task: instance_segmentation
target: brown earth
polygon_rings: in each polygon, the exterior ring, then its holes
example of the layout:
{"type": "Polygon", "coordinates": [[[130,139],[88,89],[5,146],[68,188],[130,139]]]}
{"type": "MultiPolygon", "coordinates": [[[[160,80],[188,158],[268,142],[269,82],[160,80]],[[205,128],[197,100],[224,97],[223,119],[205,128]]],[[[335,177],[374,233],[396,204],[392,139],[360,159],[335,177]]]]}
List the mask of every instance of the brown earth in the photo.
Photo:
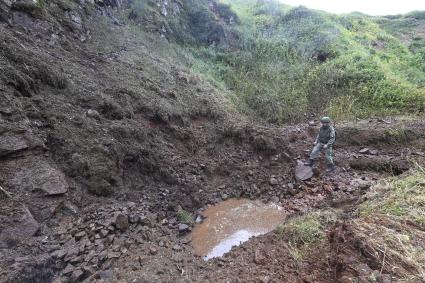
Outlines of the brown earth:
{"type": "Polygon", "coordinates": [[[8,1],[2,1],[0,23],[0,187],[0,277],[2,282],[100,282],[104,281],[147,282],[341,282],[344,276],[360,278],[364,272],[343,267],[351,264],[342,260],[345,249],[356,256],[354,263],[368,265],[372,272],[376,264],[358,251],[358,247],[350,242],[340,243],[339,238],[355,237],[348,226],[340,225],[330,232],[329,241],[320,246],[304,262],[297,262],[289,253],[283,237],[273,233],[254,239],[235,249],[223,258],[205,262],[194,254],[187,229],[179,229],[182,220],[178,212],[183,210],[195,216],[207,205],[229,198],[249,198],[278,203],[292,215],[299,215],[318,208],[335,207],[346,209],[361,199],[361,195],[379,178],[408,170],[411,161],[424,162],[424,122],[420,120],[375,120],[338,125],[338,140],[335,149],[337,169],[333,174],[324,174],[324,160],[320,161],[311,181],[297,182],[294,176],[295,161],[307,158],[317,127],[306,124],[278,127],[246,121],[232,111],[229,102],[202,78],[154,52],[147,43],[129,31],[125,26],[113,24],[114,19],[98,15],[96,9],[104,14],[106,8],[99,6],[64,7],[54,0],[48,14],[29,13],[21,7],[11,7],[8,1]],[[371,149],[364,154],[358,152],[365,147],[371,149]]]}

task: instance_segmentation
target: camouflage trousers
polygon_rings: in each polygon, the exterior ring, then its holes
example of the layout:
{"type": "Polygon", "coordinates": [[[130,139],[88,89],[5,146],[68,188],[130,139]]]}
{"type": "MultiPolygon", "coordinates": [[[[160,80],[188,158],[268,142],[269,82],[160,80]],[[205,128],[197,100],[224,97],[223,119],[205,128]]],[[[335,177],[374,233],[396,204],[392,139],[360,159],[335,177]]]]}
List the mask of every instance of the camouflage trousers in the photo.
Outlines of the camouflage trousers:
{"type": "MultiPolygon", "coordinates": [[[[314,147],[310,155],[310,159],[315,160],[319,155],[321,150],[325,144],[323,144],[319,142],[314,147]]],[[[333,164],[333,151],[332,146],[329,146],[326,150],[325,154],[326,158],[328,164],[333,164]]]]}

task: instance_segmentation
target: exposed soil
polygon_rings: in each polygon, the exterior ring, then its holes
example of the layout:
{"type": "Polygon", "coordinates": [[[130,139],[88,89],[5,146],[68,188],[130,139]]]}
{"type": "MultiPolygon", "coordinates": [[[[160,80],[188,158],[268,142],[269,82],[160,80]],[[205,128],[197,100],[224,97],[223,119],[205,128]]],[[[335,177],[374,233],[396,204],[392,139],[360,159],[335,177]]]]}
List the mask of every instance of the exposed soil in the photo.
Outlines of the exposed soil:
{"type": "MultiPolygon", "coordinates": [[[[100,282],[108,280],[130,282],[334,282],[346,277],[362,277],[361,272],[345,268],[354,264],[343,260],[344,250],[356,255],[354,262],[375,269],[376,262],[361,253],[353,242],[341,242],[334,239],[355,237],[348,226],[336,227],[329,241],[319,247],[302,263],[295,261],[285,245],[285,239],[273,233],[258,237],[233,250],[223,258],[204,262],[201,257],[194,255],[189,232],[192,225],[182,228],[178,213],[183,210],[195,217],[208,205],[230,198],[249,198],[280,204],[288,215],[298,215],[311,210],[332,206],[349,209],[376,180],[391,174],[399,174],[407,170],[413,160],[423,163],[425,158],[425,122],[421,120],[374,120],[338,125],[338,140],[335,148],[336,172],[324,175],[324,159],[317,164],[314,178],[301,183],[294,178],[295,161],[306,158],[318,127],[306,124],[280,127],[250,123],[224,107],[228,102],[201,78],[151,52],[143,41],[132,34],[123,26],[113,25],[113,20],[99,15],[93,11],[79,11],[83,24],[59,22],[55,13],[45,19],[31,16],[19,10],[13,10],[13,18],[0,22],[0,180],[0,277],[2,282],[100,282]],[[363,154],[358,152],[365,147],[371,149],[363,154]]],[[[57,13],[62,16],[68,10],[57,7],[57,13]]],[[[385,274],[398,275],[389,269],[385,274]]]]}

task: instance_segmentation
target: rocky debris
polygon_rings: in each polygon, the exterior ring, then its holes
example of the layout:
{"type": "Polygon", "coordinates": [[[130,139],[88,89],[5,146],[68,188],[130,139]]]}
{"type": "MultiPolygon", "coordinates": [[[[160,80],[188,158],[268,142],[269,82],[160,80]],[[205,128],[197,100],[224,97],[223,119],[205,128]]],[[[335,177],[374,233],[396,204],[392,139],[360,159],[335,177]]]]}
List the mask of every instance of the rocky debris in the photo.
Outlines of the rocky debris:
{"type": "Polygon", "coordinates": [[[270,185],[274,186],[278,185],[279,182],[278,181],[275,177],[271,177],[269,181],[270,185]]]}
{"type": "Polygon", "coordinates": [[[186,224],[179,224],[178,226],[178,230],[180,234],[184,234],[190,231],[190,226],[189,226],[186,224]]]}
{"type": "Polygon", "coordinates": [[[256,250],[254,254],[254,263],[255,263],[259,265],[264,265],[266,261],[266,257],[263,255],[261,251],[257,250],[256,250]]]}
{"type": "Polygon", "coordinates": [[[89,109],[86,114],[88,117],[98,119],[100,118],[100,114],[97,110],[89,109]]]}
{"type": "Polygon", "coordinates": [[[9,133],[5,133],[7,134],[0,135],[0,157],[3,157],[13,153],[16,153],[25,150],[29,148],[28,142],[21,135],[17,135],[9,133]]]}
{"type": "Polygon", "coordinates": [[[9,248],[16,245],[20,241],[22,241],[33,236],[37,234],[40,229],[40,224],[36,221],[28,208],[24,207],[22,215],[20,221],[13,226],[6,229],[0,232],[0,248],[9,248]]]}
{"type": "Polygon", "coordinates": [[[57,169],[52,165],[51,165],[47,159],[42,156],[29,156],[16,160],[8,160],[0,164],[0,176],[3,176],[6,181],[4,184],[15,191],[30,190],[38,190],[42,192],[47,196],[52,196],[64,194],[68,191],[69,185],[63,172],[57,169]]]}
{"type": "Polygon", "coordinates": [[[158,252],[158,250],[154,247],[151,246],[149,249],[149,253],[152,255],[156,255],[158,252]]]}
{"type": "Polygon", "coordinates": [[[116,228],[123,232],[125,232],[129,227],[129,225],[128,216],[127,216],[123,214],[118,214],[115,218],[115,223],[116,228]]]}
{"type": "Polygon", "coordinates": [[[174,245],[172,249],[175,251],[181,251],[184,249],[179,245],[174,245]]]}
{"type": "Polygon", "coordinates": [[[114,274],[113,270],[104,270],[102,271],[101,271],[96,274],[96,278],[103,280],[107,280],[112,278],[113,276],[113,272],[114,274]]]}
{"type": "Polygon", "coordinates": [[[302,161],[297,161],[297,164],[295,172],[295,177],[300,181],[305,181],[313,177],[313,168],[310,166],[305,166],[302,161]]]}
{"type": "Polygon", "coordinates": [[[364,154],[377,155],[378,153],[378,151],[373,149],[367,148],[363,148],[360,150],[359,151],[360,154],[364,154]]]}

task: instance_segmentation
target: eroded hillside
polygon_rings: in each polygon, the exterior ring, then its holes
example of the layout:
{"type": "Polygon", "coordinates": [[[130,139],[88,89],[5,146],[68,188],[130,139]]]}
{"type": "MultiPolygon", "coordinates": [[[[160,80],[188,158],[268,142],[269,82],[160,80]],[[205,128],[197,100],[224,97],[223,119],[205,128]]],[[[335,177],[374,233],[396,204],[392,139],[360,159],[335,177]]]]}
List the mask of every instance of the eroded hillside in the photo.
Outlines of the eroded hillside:
{"type": "MultiPolygon", "coordinates": [[[[289,116],[291,121],[306,122],[309,115],[326,110],[327,104],[314,109],[305,105],[320,105],[311,97],[305,100],[306,89],[301,87],[288,101],[278,95],[283,92],[270,81],[255,85],[274,70],[267,60],[259,65],[257,59],[276,56],[281,59],[282,75],[284,66],[294,67],[300,59],[286,49],[268,49],[278,43],[265,40],[264,46],[250,40],[242,30],[246,19],[225,5],[214,1],[0,1],[0,197],[0,279],[6,282],[77,282],[110,281],[171,282],[240,281],[291,282],[302,280],[322,282],[370,276],[378,267],[381,254],[372,259],[359,252],[351,263],[332,240],[352,231],[337,222],[352,217],[353,207],[379,178],[405,173],[415,163],[424,164],[424,122],[417,118],[393,118],[338,124],[337,172],[329,176],[322,174],[322,161],[310,182],[297,181],[294,177],[295,161],[305,158],[317,129],[315,123],[279,127],[265,122],[264,118],[276,122],[286,121],[284,108],[298,114],[289,116]],[[280,236],[273,233],[242,246],[223,258],[205,262],[193,253],[189,232],[201,210],[207,206],[227,199],[241,197],[279,203],[290,218],[317,209],[340,209],[324,227],[336,232],[328,239],[321,229],[317,235],[321,240],[311,258],[297,256],[287,244],[291,233],[280,236]],[[265,72],[260,76],[228,77],[232,74],[249,74],[254,65],[265,72]],[[328,261],[322,254],[331,256],[336,252],[338,264],[328,261]],[[269,99],[266,92],[271,84],[274,88],[273,99],[269,99]],[[366,272],[353,267],[366,263],[366,272]],[[277,113],[284,116],[268,117],[262,114],[277,113]],[[240,56],[254,59],[240,61],[240,56]],[[283,108],[269,109],[270,104],[283,108]],[[280,259],[269,262],[270,256],[280,259]],[[369,146],[369,151],[357,152],[369,146]],[[307,108],[291,109],[299,105],[307,108]]],[[[314,13],[313,21],[321,19],[321,15],[299,8],[278,16],[265,8],[264,21],[271,15],[284,17],[285,23],[302,19],[304,14],[314,13]]],[[[417,266],[401,265],[403,273],[382,268],[380,273],[398,279],[419,278],[417,266]]],[[[323,55],[315,43],[310,52],[315,66],[323,55]]],[[[356,244],[343,244],[355,253],[356,244]]],[[[420,98],[412,111],[421,110],[420,98]]],[[[314,246],[309,246],[302,252],[310,254],[314,246]]],[[[418,83],[412,87],[419,91],[422,86],[418,83]]],[[[395,105],[393,110],[398,114],[401,108],[395,105]]],[[[291,34],[297,42],[299,34],[291,34]]],[[[286,88],[295,90],[296,84],[286,88]]]]}

